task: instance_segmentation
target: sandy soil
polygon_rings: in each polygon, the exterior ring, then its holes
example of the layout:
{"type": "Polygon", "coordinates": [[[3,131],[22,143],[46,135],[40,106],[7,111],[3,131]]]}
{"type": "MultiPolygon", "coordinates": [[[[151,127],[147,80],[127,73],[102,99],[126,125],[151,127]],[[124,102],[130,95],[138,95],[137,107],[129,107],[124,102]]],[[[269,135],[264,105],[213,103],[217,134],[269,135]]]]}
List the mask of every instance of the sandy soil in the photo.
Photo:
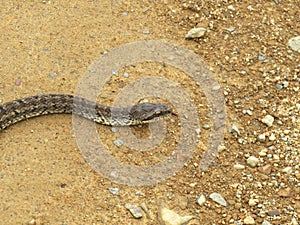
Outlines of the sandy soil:
{"type": "MultiPolygon", "coordinates": [[[[299,113],[299,53],[291,50],[287,44],[289,39],[298,35],[300,30],[299,1],[265,1],[261,3],[254,1],[197,1],[138,1],[83,1],[76,3],[40,0],[36,1],[6,1],[1,4],[1,35],[0,102],[4,103],[18,98],[44,93],[74,93],[80,80],[92,63],[102,55],[121,45],[141,40],[161,40],[182,46],[198,54],[215,74],[224,92],[227,117],[227,128],[231,131],[232,125],[236,126],[239,134],[235,135],[226,130],[223,148],[206,172],[199,171],[199,165],[207,144],[210,130],[203,129],[203,125],[212,125],[207,100],[197,84],[185,73],[169,65],[158,63],[141,63],[121,69],[101,91],[99,101],[109,105],[123,87],[141,77],[158,75],[169,79],[185,90],[193,101],[199,114],[201,133],[193,156],[176,175],[151,187],[140,187],[114,183],[95,172],[85,160],[76,142],[72,127],[72,117],[68,115],[55,115],[40,117],[19,123],[1,132],[0,152],[0,224],[159,224],[159,210],[162,203],[181,215],[191,215],[200,219],[192,221],[188,224],[262,224],[264,220],[272,224],[296,224],[300,222],[299,113]],[[136,220],[125,206],[129,204],[140,206],[143,202],[148,206],[150,218],[144,212],[142,218],[136,220]],[[195,27],[203,27],[208,30],[203,37],[190,40],[185,39],[186,32],[195,27]],[[222,206],[210,199],[209,195],[214,192],[220,193],[227,202],[227,206],[222,206]],[[268,114],[276,119],[270,128],[260,121],[268,114]],[[203,206],[197,205],[196,200],[201,193],[208,198],[203,206]],[[248,165],[247,160],[251,155],[260,160],[254,167],[248,165]],[[119,188],[119,195],[113,195],[108,188],[119,188]],[[128,78],[123,76],[124,72],[129,74],[128,78]]],[[[110,127],[97,126],[99,135],[109,150],[110,154],[126,164],[144,166],[163,161],[170,156],[178,143],[180,135],[179,118],[169,117],[164,119],[167,126],[167,133],[161,145],[152,152],[135,152],[125,147],[116,147],[113,143],[115,136],[110,127]]],[[[149,137],[149,128],[145,126],[133,130],[137,137],[149,137]]]]}

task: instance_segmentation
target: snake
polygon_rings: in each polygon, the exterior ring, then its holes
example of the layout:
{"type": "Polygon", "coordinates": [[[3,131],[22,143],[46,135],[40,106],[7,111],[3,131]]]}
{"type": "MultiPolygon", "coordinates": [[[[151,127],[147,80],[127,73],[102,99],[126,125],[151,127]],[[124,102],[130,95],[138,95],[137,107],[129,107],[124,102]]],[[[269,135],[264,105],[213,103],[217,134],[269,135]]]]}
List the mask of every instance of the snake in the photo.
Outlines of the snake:
{"type": "Polygon", "coordinates": [[[134,126],[149,123],[157,119],[172,113],[172,109],[168,105],[161,103],[139,103],[132,106],[122,107],[116,108],[100,104],[82,97],[66,94],[41,94],[33,96],[26,97],[11,101],[0,105],[0,131],[20,121],[26,120],[35,117],[50,114],[71,114],[71,113],[103,125],[114,126],[134,126]]]}

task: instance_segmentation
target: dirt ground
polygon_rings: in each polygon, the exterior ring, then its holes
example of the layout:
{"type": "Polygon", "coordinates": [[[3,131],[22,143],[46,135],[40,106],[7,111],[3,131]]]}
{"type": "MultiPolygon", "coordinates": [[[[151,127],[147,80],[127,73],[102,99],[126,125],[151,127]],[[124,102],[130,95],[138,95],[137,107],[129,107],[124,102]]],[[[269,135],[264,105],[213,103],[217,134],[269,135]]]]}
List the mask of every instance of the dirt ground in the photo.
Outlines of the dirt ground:
{"type": "MultiPolygon", "coordinates": [[[[160,224],[159,213],[163,204],[180,215],[190,215],[198,218],[188,224],[300,224],[300,119],[299,83],[300,79],[300,55],[287,45],[289,39],[300,35],[300,1],[184,1],[112,1],[101,0],[73,2],[40,0],[36,1],[3,1],[0,6],[1,13],[0,40],[1,49],[0,84],[0,104],[19,98],[44,93],[74,94],[79,81],[92,63],[102,55],[121,45],[142,40],[161,40],[184,47],[199,55],[215,75],[225,97],[227,126],[223,143],[224,146],[206,171],[201,173],[199,166],[208,141],[212,123],[206,98],[196,82],[181,70],[162,63],[139,63],[116,72],[99,94],[101,103],[109,105],[123,87],[141,77],[157,75],[171,80],[186,91],[196,106],[201,126],[196,150],[190,160],[173,176],[151,187],[133,186],[116,183],[98,174],[85,160],[77,144],[73,130],[71,115],[57,115],[45,116],[18,123],[1,132],[0,143],[0,224],[160,224]],[[125,206],[146,204],[149,215],[143,211],[143,218],[135,219],[125,206]],[[208,29],[202,38],[185,39],[188,31],[196,26],[208,29]],[[215,192],[221,194],[228,204],[224,207],[208,197],[215,192]],[[273,124],[268,126],[261,121],[268,114],[274,118],[273,124]],[[202,207],[196,201],[201,194],[207,198],[202,207]],[[110,188],[117,188],[119,193],[113,194],[110,188]],[[249,160],[254,158],[254,165],[250,166],[249,160]]],[[[179,119],[171,116],[164,119],[167,126],[166,136],[160,146],[152,152],[134,152],[122,146],[117,148],[113,142],[115,138],[111,128],[97,125],[98,133],[112,156],[127,164],[143,166],[163,161],[166,157],[171,155],[179,141],[181,125],[179,119]]],[[[145,126],[133,129],[137,137],[146,138],[149,134],[149,128],[145,126]]]]}

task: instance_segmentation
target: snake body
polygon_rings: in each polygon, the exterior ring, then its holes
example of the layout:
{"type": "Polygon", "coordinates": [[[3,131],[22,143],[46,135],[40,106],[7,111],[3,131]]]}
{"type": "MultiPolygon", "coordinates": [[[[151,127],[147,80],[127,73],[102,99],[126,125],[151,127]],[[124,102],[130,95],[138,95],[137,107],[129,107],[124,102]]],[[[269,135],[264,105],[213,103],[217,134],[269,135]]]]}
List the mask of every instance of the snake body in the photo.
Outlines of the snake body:
{"type": "Polygon", "coordinates": [[[88,119],[100,124],[112,126],[126,126],[137,125],[151,122],[153,119],[170,114],[172,111],[170,107],[164,104],[158,103],[141,103],[130,107],[118,108],[114,108],[97,103],[81,97],[76,97],[72,95],[58,94],[46,94],[42,95],[38,95],[19,99],[0,105],[0,131],[11,125],[20,121],[34,117],[49,114],[59,114],[63,113],[68,114],[73,113],[77,115],[88,119]]]}

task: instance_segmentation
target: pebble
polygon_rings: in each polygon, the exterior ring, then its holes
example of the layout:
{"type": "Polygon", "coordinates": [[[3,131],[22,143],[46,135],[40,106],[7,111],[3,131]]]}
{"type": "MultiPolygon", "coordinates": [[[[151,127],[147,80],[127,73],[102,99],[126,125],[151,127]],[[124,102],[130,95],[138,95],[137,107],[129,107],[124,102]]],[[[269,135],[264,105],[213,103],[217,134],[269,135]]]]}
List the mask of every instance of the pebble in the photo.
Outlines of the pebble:
{"type": "Polygon", "coordinates": [[[246,163],[247,161],[247,165],[249,165],[251,167],[256,167],[258,165],[259,161],[259,159],[254,156],[250,156],[247,160],[246,163]]]}
{"type": "Polygon", "coordinates": [[[142,34],[150,34],[150,31],[148,30],[142,30],[142,34]]]}
{"type": "Polygon", "coordinates": [[[114,145],[116,145],[118,147],[122,146],[124,143],[124,141],[120,139],[115,140],[113,141],[114,145]]]}
{"type": "Polygon", "coordinates": [[[269,136],[269,140],[272,141],[276,140],[276,137],[274,133],[273,133],[269,136]]]}
{"type": "Polygon", "coordinates": [[[222,196],[221,194],[217,193],[213,193],[209,195],[210,198],[217,203],[221,205],[226,207],[227,206],[227,202],[226,201],[222,196]]]}
{"type": "Polygon", "coordinates": [[[273,154],[273,160],[277,161],[281,159],[280,158],[277,154],[273,154]]]}
{"type": "Polygon", "coordinates": [[[281,171],[288,174],[290,174],[292,173],[292,167],[286,167],[281,171]]]}
{"type": "Polygon", "coordinates": [[[211,128],[210,125],[206,124],[202,126],[204,128],[202,129],[209,130],[211,128]]]}
{"type": "Polygon", "coordinates": [[[231,33],[232,32],[236,29],[232,26],[231,26],[226,29],[226,30],[231,33]]]}
{"type": "Polygon", "coordinates": [[[35,219],[33,219],[28,222],[25,224],[32,225],[36,225],[37,224],[35,219]]]}
{"type": "Polygon", "coordinates": [[[264,54],[260,53],[258,55],[258,60],[260,61],[264,61],[266,58],[264,54]]]}
{"type": "Polygon", "coordinates": [[[20,86],[22,83],[22,81],[19,77],[17,80],[16,78],[15,84],[16,86],[20,86]]]}
{"type": "Polygon", "coordinates": [[[245,223],[243,224],[255,224],[255,220],[250,216],[247,216],[245,217],[243,222],[245,223]]]}
{"type": "Polygon", "coordinates": [[[300,36],[295,36],[297,37],[294,37],[288,40],[288,44],[290,48],[291,46],[291,49],[300,53],[300,36]]]}
{"type": "Polygon", "coordinates": [[[111,73],[113,73],[111,74],[117,76],[118,75],[118,71],[114,70],[113,69],[111,73]]]}
{"type": "Polygon", "coordinates": [[[229,5],[228,5],[227,8],[232,11],[233,11],[237,10],[233,7],[235,6],[229,5]]]}
{"type": "Polygon", "coordinates": [[[48,75],[48,76],[53,78],[57,76],[57,74],[55,73],[51,73],[49,74],[48,75]]]}
{"type": "Polygon", "coordinates": [[[267,165],[266,165],[262,167],[260,167],[258,168],[259,172],[264,173],[262,174],[269,175],[270,174],[272,170],[272,166],[269,164],[267,165]]]}
{"type": "Polygon", "coordinates": [[[222,151],[226,150],[226,146],[222,145],[219,145],[218,148],[218,152],[222,152],[222,151]]]}
{"type": "Polygon", "coordinates": [[[129,77],[129,73],[125,72],[124,71],[123,77],[128,78],[129,77]]]}
{"type": "Polygon", "coordinates": [[[133,217],[137,219],[142,218],[142,212],[141,208],[135,205],[126,205],[125,207],[128,209],[133,216],[133,217]]]}
{"type": "Polygon", "coordinates": [[[289,197],[293,194],[292,193],[290,188],[284,188],[286,189],[282,189],[278,191],[278,195],[282,197],[289,197]]]}
{"type": "Polygon", "coordinates": [[[229,129],[229,132],[235,136],[240,135],[240,132],[238,128],[235,124],[232,124],[229,129]]]}
{"type": "Polygon", "coordinates": [[[235,164],[234,167],[236,169],[240,169],[238,170],[243,169],[246,167],[243,165],[239,164],[235,164]]]}
{"type": "Polygon", "coordinates": [[[299,225],[300,224],[300,220],[298,223],[296,219],[297,218],[292,218],[291,223],[289,224],[294,225],[299,225]]]}
{"type": "Polygon", "coordinates": [[[200,135],[201,134],[201,130],[202,129],[198,128],[195,130],[197,135],[200,135]]]}
{"type": "Polygon", "coordinates": [[[265,220],[264,220],[262,224],[263,225],[273,225],[271,223],[265,220]]]}
{"type": "Polygon", "coordinates": [[[206,200],[206,199],[205,195],[201,194],[200,194],[197,199],[196,202],[198,205],[203,206],[205,204],[206,200]]]}
{"type": "Polygon", "coordinates": [[[263,123],[270,127],[272,126],[274,121],[274,117],[270,115],[266,115],[262,120],[263,123]]]}
{"type": "Polygon", "coordinates": [[[256,138],[261,142],[264,142],[266,140],[266,136],[264,132],[263,134],[258,134],[260,135],[256,138]]]}
{"type": "Polygon", "coordinates": [[[262,157],[267,155],[268,149],[263,149],[259,152],[259,156],[263,156],[262,157]]]}
{"type": "Polygon", "coordinates": [[[185,37],[186,38],[188,39],[197,38],[204,36],[205,32],[206,34],[207,29],[205,28],[199,27],[201,28],[193,28],[190,30],[188,32],[185,37]]]}
{"type": "Polygon", "coordinates": [[[160,218],[164,223],[164,225],[182,225],[190,223],[188,222],[196,218],[193,216],[181,216],[179,215],[175,212],[165,207],[162,207],[159,214],[160,218]]]}
{"type": "Polygon", "coordinates": [[[142,202],[140,205],[142,209],[146,214],[149,219],[153,219],[152,218],[150,214],[149,210],[146,204],[147,203],[142,202]]]}
{"type": "Polygon", "coordinates": [[[280,214],[279,210],[276,209],[276,210],[269,211],[267,214],[270,216],[278,216],[280,214]]]}
{"type": "Polygon", "coordinates": [[[108,188],[108,189],[110,193],[115,195],[119,195],[119,189],[117,188],[108,188]]]}
{"type": "Polygon", "coordinates": [[[257,199],[249,199],[248,203],[250,207],[251,206],[254,206],[258,204],[259,200],[257,199]]]}
{"type": "Polygon", "coordinates": [[[104,99],[108,97],[106,93],[105,95],[104,93],[100,95],[101,96],[99,97],[104,99]]]}

